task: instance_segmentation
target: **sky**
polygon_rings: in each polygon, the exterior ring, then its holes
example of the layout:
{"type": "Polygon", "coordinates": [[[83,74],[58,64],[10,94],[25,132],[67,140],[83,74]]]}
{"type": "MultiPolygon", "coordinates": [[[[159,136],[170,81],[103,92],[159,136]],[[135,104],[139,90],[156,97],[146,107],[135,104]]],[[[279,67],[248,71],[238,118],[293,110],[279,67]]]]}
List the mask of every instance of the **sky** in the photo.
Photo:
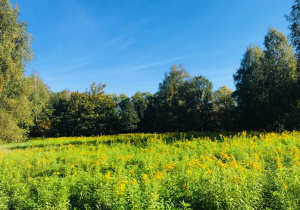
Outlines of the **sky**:
{"type": "Polygon", "coordinates": [[[289,13],[293,0],[195,0],[93,0],[10,0],[13,5],[17,3],[20,10],[20,20],[28,23],[28,32],[34,35],[32,46],[34,53],[34,59],[31,64],[27,66],[26,74],[29,75],[36,70],[44,82],[55,92],[67,89],[71,91],[86,91],[93,82],[106,84],[105,93],[124,93],[130,96],[138,91],[155,93],[158,89],[159,83],[163,81],[164,75],[173,64],[181,65],[193,76],[204,76],[212,82],[215,90],[224,85],[234,90],[233,75],[240,66],[240,62],[248,46],[252,44],[263,47],[264,37],[271,26],[276,28],[285,34],[289,34],[288,23],[283,16],[289,13]]]}

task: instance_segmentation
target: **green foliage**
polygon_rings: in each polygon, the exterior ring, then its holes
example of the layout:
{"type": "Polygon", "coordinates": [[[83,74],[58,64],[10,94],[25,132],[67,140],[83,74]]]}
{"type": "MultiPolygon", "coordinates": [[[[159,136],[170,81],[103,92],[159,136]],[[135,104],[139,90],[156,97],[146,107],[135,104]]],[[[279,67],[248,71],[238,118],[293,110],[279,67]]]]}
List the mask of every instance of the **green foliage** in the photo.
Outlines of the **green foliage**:
{"type": "Polygon", "coordinates": [[[31,105],[28,99],[30,92],[28,79],[24,75],[25,66],[32,58],[33,54],[30,45],[33,36],[27,32],[27,24],[18,20],[19,15],[19,11],[17,7],[13,8],[8,0],[1,0],[0,3],[0,106],[1,120],[0,127],[1,131],[0,138],[6,141],[21,140],[27,132],[32,123],[31,105]],[[5,123],[9,123],[6,126],[5,123]]]}
{"type": "Polygon", "coordinates": [[[290,111],[297,101],[296,92],[297,88],[296,87],[298,76],[296,73],[296,60],[291,45],[289,45],[287,37],[284,34],[273,28],[270,28],[267,35],[266,34],[264,44],[266,49],[263,51],[258,47],[254,46],[250,46],[247,50],[241,62],[241,65],[234,77],[236,87],[236,91],[233,94],[237,102],[241,119],[240,119],[244,129],[280,129],[294,129],[287,126],[289,125],[288,121],[291,119],[290,115],[290,111]]]}
{"type": "Polygon", "coordinates": [[[223,86],[214,92],[213,97],[213,101],[214,111],[216,115],[216,119],[215,123],[219,125],[221,130],[231,130],[233,129],[232,125],[234,125],[234,116],[235,102],[233,98],[232,97],[232,93],[233,91],[225,86],[223,86]]]}
{"type": "Polygon", "coordinates": [[[272,130],[273,129],[279,129],[272,123],[280,124],[278,125],[286,129],[295,129],[295,127],[284,127],[288,126],[290,118],[290,111],[292,107],[296,104],[298,96],[297,89],[297,84],[298,76],[296,73],[296,59],[293,52],[292,47],[289,42],[286,36],[282,33],[273,28],[270,28],[268,33],[265,38],[265,42],[264,42],[266,49],[264,52],[263,67],[265,71],[264,77],[266,78],[264,84],[268,114],[268,119],[266,119],[272,130]]]}
{"type": "Polygon", "coordinates": [[[146,131],[146,125],[148,124],[148,120],[145,116],[145,111],[147,110],[149,102],[149,98],[153,96],[152,95],[150,92],[141,92],[137,91],[132,97],[131,95],[131,100],[134,105],[134,109],[135,109],[138,115],[139,122],[138,126],[138,130],[142,132],[146,131]]]}
{"type": "Polygon", "coordinates": [[[52,94],[51,99],[52,107],[47,108],[51,114],[50,120],[51,122],[50,131],[50,135],[55,136],[86,136],[106,134],[112,133],[116,130],[118,117],[117,106],[112,96],[104,92],[105,84],[99,84],[93,83],[90,89],[82,93],[78,92],[70,92],[66,90],[59,93],[52,94]]]}
{"type": "Polygon", "coordinates": [[[203,76],[191,77],[182,66],[179,67],[174,64],[171,68],[170,72],[167,72],[163,81],[159,86],[159,90],[156,94],[157,98],[157,104],[159,129],[161,131],[175,131],[198,130],[204,131],[205,130],[212,129],[212,83],[203,76]]]}
{"type": "Polygon", "coordinates": [[[160,123],[159,128],[160,131],[174,131],[179,129],[180,120],[179,119],[179,92],[184,83],[190,76],[183,67],[182,65],[179,67],[173,64],[170,71],[166,73],[162,83],[159,84],[159,91],[156,93],[158,101],[157,107],[158,113],[158,122],[160,123]]]}
{"type": "Polygon", "coordinates": [[[285,16],[288,22],[290,23],[289,28],[291,30],[290,37],[292,42],[294,46],[296,51],[296,55],[298,56],[298,60],[299,60],[300,50],[300,13],[300,2],[299,0],[295,0],[294,4],[292,6],[290,14],[285,16]]]}
{"type": "Polygon", "coordinates": [[[24,138],[24,130],[19,127],[16,123],[14,119],[6,112],[2,110],[0,110],[0,141],[2,138],[2,140],[11,142],[21,140],[24,138]]]}
{"type": "Polygon", "coordinates": [[[28,78],[29,81],[31,85],[32,90],[30,96],[29,94],[29,99],[32,105],[31,106],[33,110],[34,118],[34,126],[31,127],[31,130],[30,135],[33,136],[41,136],[45,134],[46,134],[49,129],[49,125],[50,123],[48,105],[50,102],[50,88],[45,85],[42,80],[38,75],[37,72],[34,72],[33,75],[28,78]]]}
{"type": "Polygon", "coordinates": [[[239,108],[240,116],[241,120],[248,119],[242,123],[247,128],[251,129],[256,120],[259,124],[259,117],[265,113],[261,113],[264,101],[263,82],[263,72],[262,68],[261,59],[263,56],[263,51],[258,47],[254,46],[250,46],[246,51],[242,60],[241,65],[234,76],[234,78],[236,89],[233,94],[239,108]]]}
{"type": "Polygon", "coordinates": [[[122,133],[128,133],[136,131],[138,127],[138,123],[140,122],[140,119],[134,105],[128,96],[124,94],[121,94],[117,100],[118,100],[117,105],[118,103],[119,117],[118,131],[122,133]]]}
{"type": "MultiPolygon", "coordinates": [[[[51,136],[65,136],[70,135],[69,129],[73,126],[69,121],[70,118],[68,112],[68,105],[71,97],[70,96],[70,91],[66,90],[62,91],[57,93],[52,93],[50,98],[50,102],[47,110],[50,112],[46,113],[47,115],[48,113],[50,120],[50,124],[46,133],[43,134],[48,134],[51,136]]],[[[73,119],[74,121],[79,118],[73,115],[73,119]]]]}
{"type": "Polygon", "coordinates": [[[202,133],[135,134],[91,137],[56,138],[41,140],[33,140],[22,143],[0,146],[0,209],[6,209],[297,209],[300,204],[300,192],[299,188],[300,172],[300,152],[299,148],[300,138],[300,132],[268,133],[202,133]]]}
{"type": "Polygon", "coordinates": [[[116,118],[117,118],[116,105],[111,96],[104,93],[105,84],[96,85],[96,83],[93,83],[90,89],[84,93],[72,92],[68,108],[69,121],[71,125],[73,125],[71,133],[72,136],[78,136],[85,135],[83,136],[97,135],[111,133],[113,128],[113,124],[116,118]]]}
{"type": "Polygon", "coordinates": [[[184,130],[206,131],[213,128],[212,122],[213,104],[213,93],[212,88],[213,88],[212,84],[209,80],[202,76],[193,77],[191,80],[186,80],[182,88],[181,95],[181,100],[179,104],[183,108],[180,113],[184,113],[184,118],[185,118],[184,122],[187,126],[184,130]]]}
{"type": "Polygon", "coordinates": [[[147,108],[144,113],[144,118],[141,119],[142,131],[144,132],[148,132],[153,133],[158,131],[159,129],[158,112],[159,114],[158,108],[159,110],[159,99],[156,93],[155,95],[148,96],[147,99],[147,108]]]}

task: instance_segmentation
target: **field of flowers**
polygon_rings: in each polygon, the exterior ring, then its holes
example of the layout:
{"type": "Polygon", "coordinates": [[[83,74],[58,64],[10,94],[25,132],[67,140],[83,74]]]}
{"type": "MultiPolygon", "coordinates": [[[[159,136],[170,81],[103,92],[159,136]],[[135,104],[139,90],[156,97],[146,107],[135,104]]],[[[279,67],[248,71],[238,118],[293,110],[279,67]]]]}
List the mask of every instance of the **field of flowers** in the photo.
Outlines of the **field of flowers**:
{"type": "Polygon", "coordinates": [[[56,138],[40,140],[33,140],[21,143],[0,146],[0,209],[298,209],[300,205],[300,132],[283,133],[279,134],[271,133],[243,133],[238,134],[196,133],[181,134],[177,133],[161,134],[131,134],[110,136],[73,138],[56,138]]]}

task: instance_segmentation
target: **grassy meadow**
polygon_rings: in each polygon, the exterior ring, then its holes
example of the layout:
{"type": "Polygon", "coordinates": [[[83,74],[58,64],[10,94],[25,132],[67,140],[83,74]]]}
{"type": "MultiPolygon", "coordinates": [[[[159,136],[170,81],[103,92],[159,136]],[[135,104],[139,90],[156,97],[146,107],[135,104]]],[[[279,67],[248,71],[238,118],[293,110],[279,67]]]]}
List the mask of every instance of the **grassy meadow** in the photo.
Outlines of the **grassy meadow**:
{"type": "Polygon", "coordinates": [[[136,134],[116,135],[112,136],[53,138],[27,141],[22,143],[9,144],[0,146],[0,209],[298,209],[300,205],[300,132],[268,133],[248,133],[244,132],[238,134],[222,133],[200,133],[136,134]]]}

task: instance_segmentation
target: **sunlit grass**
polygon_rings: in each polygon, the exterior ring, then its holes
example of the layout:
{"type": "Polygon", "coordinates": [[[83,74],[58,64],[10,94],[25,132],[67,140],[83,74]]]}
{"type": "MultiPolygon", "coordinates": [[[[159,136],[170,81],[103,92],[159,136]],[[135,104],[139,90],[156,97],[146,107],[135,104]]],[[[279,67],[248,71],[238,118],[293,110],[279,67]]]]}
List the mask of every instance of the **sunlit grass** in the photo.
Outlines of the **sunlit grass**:
{"type": "Polygon", "coordinates": [[[193,133],[183,134],[179,133],[159,134],[133,134],[95,137],[61,138],[55,138],[40,140],[33,140],[23,143],[0,146],[0,209],[52,209],[62,208],[73,209],[186,209],[245,209],[276,208],[281,209],[298,208],[300,200],[300,132],[278,134],[274,133],[254,133],[248,134],[244,132],[236,135],[227,133],[222,135],[215,133],[193,133]]]}

